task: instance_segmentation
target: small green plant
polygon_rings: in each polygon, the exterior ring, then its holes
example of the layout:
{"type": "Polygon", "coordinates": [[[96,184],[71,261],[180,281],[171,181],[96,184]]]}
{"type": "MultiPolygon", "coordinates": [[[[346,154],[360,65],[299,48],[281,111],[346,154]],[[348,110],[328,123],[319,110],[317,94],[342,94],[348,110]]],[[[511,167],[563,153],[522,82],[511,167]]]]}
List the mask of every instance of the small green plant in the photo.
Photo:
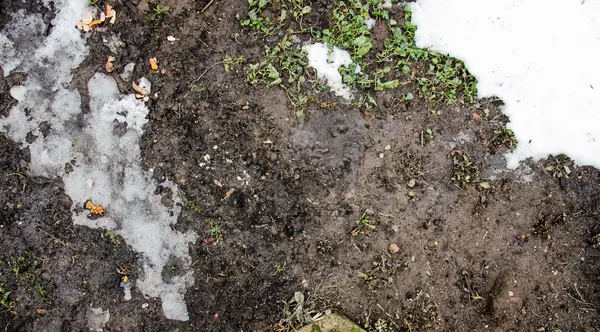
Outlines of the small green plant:
{"type": "Polygon", "coordinates": [[[373,332],[393,332],[394,330],[391,326],[391,325],[387,320],[379,318],[376,322],[372,324],[368,322],[364,324],[364,328],[368,330],[366,331],[373,332]]]}
{"type": "Polygon", "coordinates": [[[14,312],[15,304],[10,298],[11,292],[7,287],[6,284],[0,281],[0,306],[6,311],[12,313],[14,312]]]}
{"type": "Polygon", "coordinates": [[[121,242],[118,235],[109,230],[107,230],[105,234],[105,235],[109,237],[110,240],[113,245],[118,246],[121,242]]]}
{"type": "Polygon", "coordinates": [[[284,265],[279,264],[275,264],[274,267],[274,272],[271,274],[274,276],[276,276],[282,273],[284,269],[284,265]]]}
{"type": "Polygon", "coordinates": [[[196,212],[200,214],[201,213],[201,209],[200,208],[194,201],[190,200],[187,201],[188,206],[189,206],[196,212]]]}
{"type": "Polygon", "coordinates": [[[357,225],[361,225],[365,227],[366,229],[371,230],[375,230],[375,225],[373,225],[369,219],[364,216],[363,216],[357,220],[357,225]]]}
{"type": "Polygon", "coordinates": [[[151,4],[153,4],[153,13],[151,17],[152,22],[153,21],[161,21],[168,12],[170,8],[166,7],[161,8],[159,4],[154,1],[151,1],[151,4]]]}
{"type": "Polygon", "coordinates": [[[8,177],[12,176],[16,176],[21,179],[25,178],[25,175],[23,173],[19,172],[13,172],[6,175],[8,177]]]}
{"type": "Polygon", "coordinates": [[[42,284],[36,283],[35,287],[37,292],[40,296],[44,298],[48,295],[48,291],[42,284]]]}
{"type": "Polygon", "coordinates": [[[467,155],[459,152],[455,152],[453,159],[454,163],[453,171],[451,179],[454,183],[460,186],[463,186],[470,183],[476,182],[478,178],[479,172],[479,167],[473,162],[469,159],[467,155]]]}
{"type": "Polygon", "coordinates": [[[242,20],[239,15],[236,16],[242,27],[250,28],[255,31],[261,33],[266,36],[270,35],[273,32],[274,28],[273,24],[270,18],[261,16],[263,10],[268,4],[268,0],[248,0],[249,11],[248,12],[248,18],[242,20]]]}
{"type": "Polygon", "coordinates": [[[379,259],[374,260],[369,268],[365,272],[359,271],[358,273],[358,277],[363,280],[366,285],[370,288],[381,287],[393,283],[393,277],[397,275],[402,269],[402,265],[394,261],[393,257],[391,258],[387,255],[381,255],[379,259]]]}
{"type": "Polygon", "coordinates": [[[427,127],[425,130],[425,132],[427,135],[427,137],[430,142],[434,140],[433,132],[431,128],[427,127]]]}
{"type": "Polygon", "coordinates": [[[29,279],[34,280],[36,276],[35,275],[35,270],[39,263],[36,261],[32,260],[32,254],[29,252],[24,252],[23,254],[17,257],[11,257],[10,267],[11,267],[17,279],[24,278],[22,277],[29,279]]]}
{"type": "Polygon", "coordinates": [[[218,245],[222,244],[224,240],[220,226],[213,221],[211,221],[213,220],[209,221],[209,236],[213,238],[214,238],[215,244],[218,245]]]}
{"type": "Polygon", "coordinates": [[[511,150],[517,147],[518,142],[515,136],[513,131],[505,126],[498,126],[493,131],[494,135],[488,144],[493,145],[491,146],[498,147],[503,146],[511,150]]]}
{"type": "Polygon", "coordinates": [[[95,5],[97,4],[99,0],[88,0],[88,4],[91,5],[95,5]]]}
{"type": "Polygon", "coordinates": [[[288,301],[283,301],[283,310],[282,317],[277,325],[277,330],[284,332],[296,331],[303,326],[317,321],[323,317],[324,313],[316,310],[317,304],[312,295],[305,296],[302,292],[295,292],[293,298],[288,301]]]}
{"type": "Polygon", "coordinates": [[[411,73],[413,78],[416,79],[419,94],[429,100],[436,102],[443,102],[450,104],[464,100],[471,104],[477,101],[476,79],[469,73],[463,62],[455,58],[424,48],[416,47],[415,34],[417,26],[411,23],[412,13],[409,7],[405,5],[403,28],[394,20],[389,20],[389,28],[392,36],[384,41],[384,50],[377,54],[377,62],[390,63],[394,69],[405,74],[411,73]]]}
{"type": "Polygon", "coordinates": [[[88,283],[87,279],[83,279],[82,285],[83,289],[87,290],[89,286],[88,283]]]}
{"type": "Polygon", "coordinates": [[[236,66],[240,65],[243,61],[243,56],[241,56],[235,59],[234,59],[229,55],[227,53],[223,61],[224,68],[225,72],[228,72],[235,69],[236,66]]]}
{"type": "Polygon", "coordinates": [[[545,172],[546,170],[550,176],[557,178],[563,178],[568,179],[570,174],[572,173],[571,168],[573,164],[572,160],[564,154],[556,157],[552,156],[549,157],[545,167],[545,172]]]}

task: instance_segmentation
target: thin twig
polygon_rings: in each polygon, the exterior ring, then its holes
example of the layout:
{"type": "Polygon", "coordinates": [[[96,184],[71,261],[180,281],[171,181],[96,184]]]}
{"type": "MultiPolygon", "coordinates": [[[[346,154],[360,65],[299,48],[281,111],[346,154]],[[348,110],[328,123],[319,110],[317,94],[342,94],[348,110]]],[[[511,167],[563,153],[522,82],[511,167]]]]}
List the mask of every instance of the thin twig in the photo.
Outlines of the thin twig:
{"type": "Polygon", "coordinates": [[[200,13],[202,13],[216,0],[210,0],[208,4],[202,9],[200,13]]]}
{"type": "Polygon", "coordinates": [[[64,241],[51,234],[47,232],[41,228],[37,228],[44,233],[57,241],[63,245],[64,245],[72,249],[74,249],[73,247],[64,241]]]}
{"type": "Polygon", "coordinates": [[[219,61],[210,66],[197,78],[193,81],[192,80],[192,84],[196,83],[197,82],[211,69],[217,65],[220,64],[224,63],[224,61],[219,61]]]}

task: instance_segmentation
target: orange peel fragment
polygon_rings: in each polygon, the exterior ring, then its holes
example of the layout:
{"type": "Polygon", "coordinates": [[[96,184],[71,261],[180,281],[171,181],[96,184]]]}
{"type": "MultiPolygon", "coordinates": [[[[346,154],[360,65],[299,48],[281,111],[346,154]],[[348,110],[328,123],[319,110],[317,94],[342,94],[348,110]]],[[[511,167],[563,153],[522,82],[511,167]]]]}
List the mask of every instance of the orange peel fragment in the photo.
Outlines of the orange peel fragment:
{"type": "Polygon", "coordinates": [[[104,216],[104,210],[102,206],[94,204],[91,200],[87,200],[84,205],[84,208],[90,211],[88,215],[89,218],[96,217],[100,217],[104,216]]]}
{"type": "Polygon", "coordinates": [[[114,71],[114,67],[113,63],[115,60],[115,58],[111,56],[108,56],[107,63],[106,61],[105,68],[108,73],[110,73],[114,71]]]}
{"type": "Polygon", "coordinates": [[[93,30],[94,26],[103,23],[107,18],[111,18],[110,23],[113,24],[116,22],[116,12],[111,6],[107,4],[106,7],[106,12],[100,12],[100,18],[96,20],[93,13],[89,11],[84,13],[81,21],[76,23],[77,28],[83,31],[88,32],[93,30]]]}
{"type": "Polygon", "coordinates": [[[144,89],[139,87],[134,81],[132,84],[132,88],[137,92],[136,97],[136,98],[140,99],[149,94],[149,92],[148,91],[144,89]],[[139,98],[138,96],[139,94],[139,98]]]}
{"type": "Polygon", "coordinates": [[[113,24],[116,22],[116,12],[113,8],[113,7],[107,4],[106,3],[105,16],[107,18],[111,18],[110,23],[113,24]]]}
{"type": "Polygon", "coordinates": [[[155,71],[159,69],[158,65],[158,61],[157,58],[154,57],[149,59],[149,62],[152,70],[155,71]]]}

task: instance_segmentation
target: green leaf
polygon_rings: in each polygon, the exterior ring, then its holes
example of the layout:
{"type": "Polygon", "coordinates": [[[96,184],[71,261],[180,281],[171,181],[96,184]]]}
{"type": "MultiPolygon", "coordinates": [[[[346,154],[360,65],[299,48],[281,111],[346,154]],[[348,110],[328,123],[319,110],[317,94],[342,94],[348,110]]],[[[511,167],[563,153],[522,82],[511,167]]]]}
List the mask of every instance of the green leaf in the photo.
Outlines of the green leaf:
{"type": "Polygon", "coordinates": [[[480,184],[479,182],[479,186],[480,186],[484,189],[489,189],[490,187],[489,183],[485,182],[481,182],[480,184]]]}
{"type": "Polygon", "coordinates": [[[302,12],[303,16],[305,14],[307,14],[311,12],[311,7],[309,6],[305,6],[306,7],[303,7],[302,12]]]}
{"type": "Polygon", "coordinates": [[[410,92],[406,94],[405,99],[406,100],[408,101],[413,100],[414,97],[412,93],[410,93],[410,92]]]}
{"type": "Polygon", "coordinates": [[[391,80],[393,81],[389,81],[382,83],[378,82],[376,88],[377,89],[381,90],[386,89],[391,89],[396,88],[399,84],[398,80],[391,80]]]}

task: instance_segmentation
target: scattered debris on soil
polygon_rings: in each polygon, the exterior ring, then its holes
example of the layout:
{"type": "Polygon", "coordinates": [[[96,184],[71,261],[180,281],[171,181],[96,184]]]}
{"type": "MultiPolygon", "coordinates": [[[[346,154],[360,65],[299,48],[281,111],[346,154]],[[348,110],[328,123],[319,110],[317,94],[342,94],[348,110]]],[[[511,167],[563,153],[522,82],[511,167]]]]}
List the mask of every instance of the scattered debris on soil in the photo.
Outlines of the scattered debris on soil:
{"type": "Polygon", "coordinates": [[[506,168],[505,155],[529,143],[502,112],[511,106],[496,98],[477,99],[480,85],[471,73],[471,64],[421,45],[419,35],[432,30],[413,24],[425,14],[419,4],[436,0],[419,0],[408,5],[376,0],[312,1],[171,1],[56,1],[48,5],[11,0],[0,0],[6,15],[0,17],[0,242],[0,326],[8,331],[89,331],[141,329],[145,331],[294,331],[340,313],[366,331],[586,330],[600,328],[600,172],[558,153],[540,161],[526,160],[513,170],[506,168]],[[330,67],[326,79],[321,68],[336,52],[344,58],[330,67]],[[321,52],[318,66],[309,56],[315,44],[321,52]]]}

